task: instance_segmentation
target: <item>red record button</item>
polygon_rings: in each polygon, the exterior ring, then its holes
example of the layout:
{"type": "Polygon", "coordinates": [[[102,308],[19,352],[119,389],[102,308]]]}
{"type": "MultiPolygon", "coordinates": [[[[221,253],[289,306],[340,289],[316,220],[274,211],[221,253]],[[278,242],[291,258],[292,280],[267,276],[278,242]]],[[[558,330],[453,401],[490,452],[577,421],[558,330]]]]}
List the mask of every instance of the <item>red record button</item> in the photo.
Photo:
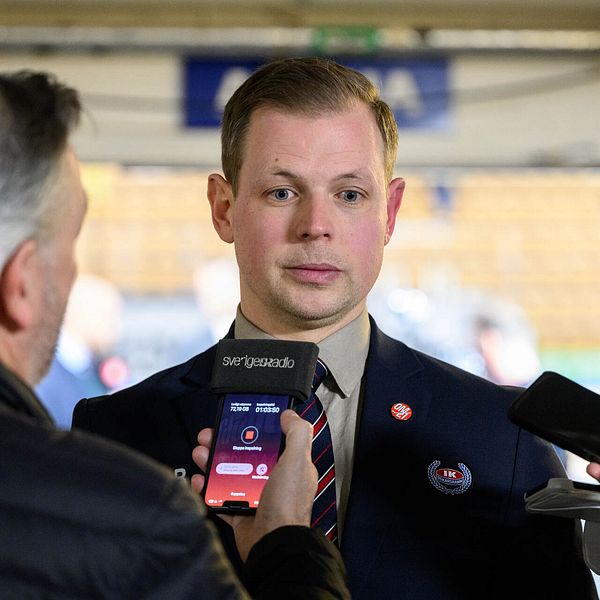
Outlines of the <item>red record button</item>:
{"type": "Polygon", "coordinates": [[[412,417],[413,413],[412,408],[408,405],[404,403],[395,403],[391,408],[391,415],[396,419],[400,421],[407,421],[412,417]]]}

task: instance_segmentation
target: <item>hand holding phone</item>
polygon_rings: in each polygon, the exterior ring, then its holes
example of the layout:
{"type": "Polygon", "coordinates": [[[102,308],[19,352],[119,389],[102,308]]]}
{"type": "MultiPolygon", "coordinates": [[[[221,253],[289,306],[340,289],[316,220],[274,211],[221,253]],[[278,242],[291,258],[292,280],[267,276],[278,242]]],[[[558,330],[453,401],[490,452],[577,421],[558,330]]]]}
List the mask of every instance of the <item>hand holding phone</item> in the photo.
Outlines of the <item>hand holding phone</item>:
{"type": "Polygon", "coordinates": [[[225,394],[219,401],[219,415],[208,461],[204,494],[205,503],[210,511],[221,513],[253,513],[258,507],[263,489],[275,466],[284,444],[280,420],[281,414],[287,409],[293,407],[294,399],[290,396],[259,394],[225,394]]]}
{"type": "Polygon", "coordinates": [[[205,472],[203,495],[208,511],[218,513],[253,514],[260,503],[262,491],[272,472],[283,449],[284,440],[279,418],[285,410],[293,407],[296,400],[306,400],[310,395],[319,347],[314,343],[268,339],[250,340],[223,339],[218,343],[211,381],[211,388],[219,397],[217,421],[205,472]]]}
{"type": "MultiPolygon", "coordinates": [[[[289,525],[309,525],[313,499],[317,484],[317,473],[311,459],[312,427],[291,410],[285,410],[280,418],[282,432],[285,436],[285,448],[263,490],[260,503],[255,516],[221,515],[233,528],[240,556],[245,560],[251,548],[262,536],[279,527],[289,525]]],[[[214,433],[214,429],[202,429],[198,435],[198,445],[193,452],[193,459],[202,471],[206,471],[209,453],[214,433]]],[[[204,488],[204,475],[194,475],[192,479],[192,487],[198,494],[204,488]]]]}

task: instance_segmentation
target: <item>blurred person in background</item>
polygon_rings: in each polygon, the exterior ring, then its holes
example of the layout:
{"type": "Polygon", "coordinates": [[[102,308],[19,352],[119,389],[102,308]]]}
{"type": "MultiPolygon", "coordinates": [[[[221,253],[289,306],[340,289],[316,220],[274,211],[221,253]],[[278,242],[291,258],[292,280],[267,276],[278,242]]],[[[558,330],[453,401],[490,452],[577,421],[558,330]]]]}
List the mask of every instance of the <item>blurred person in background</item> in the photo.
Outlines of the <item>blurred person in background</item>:
{"type": "Polygon", "coordinates": [[[533,331],[521,309],[513,303],[495,298],[484,297],[473,313],[472,320],[475,345],[483,360],[484,376],[497,384],[519,386],[528,386],[541,372],[541,366],[536,339],[533,331]]]}
{"type": "Polygon", "coordinates": [[[236,311],[239,298],[239,276],[235,259],[227,257],[218,257],[206,261],[195,270],[193,276],[193,287],[195,300],[200,311],[206,320],[206,325],[211,337],[211,345],[226,335],[236,311]]]}
{"type": "MultiPolygon", "coordinates": [[[[535,335],[522,310],[516,304],[496,298],[484,298],[485,304],[481,303],[475,312],[473,320],[476,345],[483,359],[485,370],[483,375],[496,383],[515,386],[527,387],[543,372],[535,335]]],[[[586,473],[587,461],[573,453],[554,445],[558,456],[563,464],[570,479],[584,482],[590,478],[586,473]]]]}
{"type": "Polygon", "coordinates": [[[73,408],[82,396],[109,393],[123,386],[127,380],[127,365],[124,359],[113,352],[121,333],[123,300],[117,286],[102,278],[91,274],[80,274],[75,281],[70,295],[55,354],[48,373],[36,387],[36,392],[58,427],[64,429],[70,428],[73,408]]]}
{"type": "MultiPolygon", "coordinates": [[[[235,315],[239,297],[239,288],[237,268],[234,258],[222,257],[208,259],[198,266],[193,272],[192,283],[193,296],[199,319],[199,326],[191,328],[190,333],[178,346],[176,360],[186,360],[214,344],[226,334],[235,315]]],[[[79,399],[86,395],[82,394],[79,399]]]]}
{"type": "MultiPolygon", "coordinates": [[[[323,513],[313,515],[313,525],[320,528],[327,519],[327,536],[340,547],[347,567],[349,588],[354,598],[597,598],[592,578],[582,558],[581,527],[571,521],[528,516],[523,503],[524,492],[565,472],[549,444],[510,424],[505,412],[519,390],[500,386],[417,351],[385,335],[367,313],[366,298],[380,271],[384,249],[393,233],[404,190],[404,180],[393,177],[398,135],[394,115],[364,75],[323,58],[282,59],[263,66],[240,86],[226,105],[222,130],[223,175],[211,174],[207,190],[215,229],[223,241],[234,244],[239,269],[241,302],[228,336],[238,338],[274,338],[315,342],[329,372],[316,392],[322,403],[314,447],[331,434],[323,453],[313,456],[318,470],[331,449],[336,461],[323,474],[315,507],[324,493],[332,500],[323,513]]],[[[75,409],[73,424],[123,442],[190,476],[205,468],[209,442],[218,402],[209,385],[216,352],[214,347],[183,364],[167,369],[132,387],[104,397],[82,400],[75,409]],[[199,442],[193,453],[198,465],[189,460],[189,450],[199,442]]],[[[241,568],[227,525],[216,519],[231,559],[241,568]]]]}
{"type": "MultiPolygon", "coordinates": [[[[0,595],[3,600],[86,598],[160,599],[249,598],[224,555],[213,526],[206,518],[204,507],[181,479],[176,479],[165,468],[128,449],[88,434],[58,431],[32,389],[48,370],[76,271],[74,249],[87,206],[76,157],[67,139],[80,114],[79,94],[43,73],[0,74],[0,595]]],[[[322,534],[308,527],[317,476],[310,460],[311,427],[290,410],[282,414],[282,427],[287,436],[287,446],[268,483],[255,518],[246,518],[235,527],[239,551],[247,558],[245,579],[251,591],[259,598],[348,598],[340,555],[322,534]]]]}

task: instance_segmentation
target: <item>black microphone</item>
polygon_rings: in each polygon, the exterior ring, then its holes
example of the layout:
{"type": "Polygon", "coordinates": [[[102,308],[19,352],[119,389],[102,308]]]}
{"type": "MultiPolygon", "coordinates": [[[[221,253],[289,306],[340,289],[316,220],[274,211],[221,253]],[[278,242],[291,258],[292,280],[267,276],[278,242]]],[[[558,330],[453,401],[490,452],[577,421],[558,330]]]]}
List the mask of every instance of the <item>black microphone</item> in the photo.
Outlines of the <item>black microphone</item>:
{"type": "Polygon", "coordinates": [[[290,341],[270,339],[221,339],[218,344],[211,382],[211,388],[217,394],[240,393],[271,394],[292,396],[304,402],[310,397],[313,377],[319,350],[317,345],[310,342],[290,341]]]}
{"type": "Polygon", "coordinates": [[[600,462],[600,395],[558,373],[545,371],[509,406],[508,416],[514,423],[543,438],[591,462],[600,462]]]}
{"type": "Polygon", "coordinates": [[[220,399],[214,437],[209,456],[204,496],[209,512],[237,514],[253,514],[259,503],[262,490],[285,444],[280,423],[280,415],[286,408],[294,408],[297,401],[305,401],[310,398],[313,378],[319,350],[315,343],[264,339],[251,339],[245,340],[223,339],[218,344],[210,386],[220,399]]]}
{"type": "MultiPolygon", "coordinates": [[[[600,395],[557,373],[546,370],[509,407],[508,415],[511,421],[529,431],[589,461],[600,462],[600,395]]],[[[525,495],[525,506],[528,513],[548,515],[585,520],[583,540],[583,551],[586,564],[595,573],[600,574],[600,485],[574,481],[564,478],[555,478],[536,489],[528,491],[525,495]]]]}

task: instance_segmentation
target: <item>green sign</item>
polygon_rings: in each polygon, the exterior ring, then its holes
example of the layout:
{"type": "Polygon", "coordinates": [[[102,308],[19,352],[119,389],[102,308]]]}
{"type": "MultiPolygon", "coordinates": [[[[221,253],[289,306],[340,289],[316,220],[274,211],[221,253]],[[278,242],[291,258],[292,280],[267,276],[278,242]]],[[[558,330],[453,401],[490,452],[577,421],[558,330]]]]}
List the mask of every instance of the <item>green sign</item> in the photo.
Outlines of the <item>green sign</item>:
{"type": "Polygon", "coordinates": [[[347,54],[368,54],[377,51],[380,47],[380,34],[378,29],[371,27],[335,27],[321,27],[314,30],[312,36],[312,48],[314,53],[324,55],[347,54]]]}

